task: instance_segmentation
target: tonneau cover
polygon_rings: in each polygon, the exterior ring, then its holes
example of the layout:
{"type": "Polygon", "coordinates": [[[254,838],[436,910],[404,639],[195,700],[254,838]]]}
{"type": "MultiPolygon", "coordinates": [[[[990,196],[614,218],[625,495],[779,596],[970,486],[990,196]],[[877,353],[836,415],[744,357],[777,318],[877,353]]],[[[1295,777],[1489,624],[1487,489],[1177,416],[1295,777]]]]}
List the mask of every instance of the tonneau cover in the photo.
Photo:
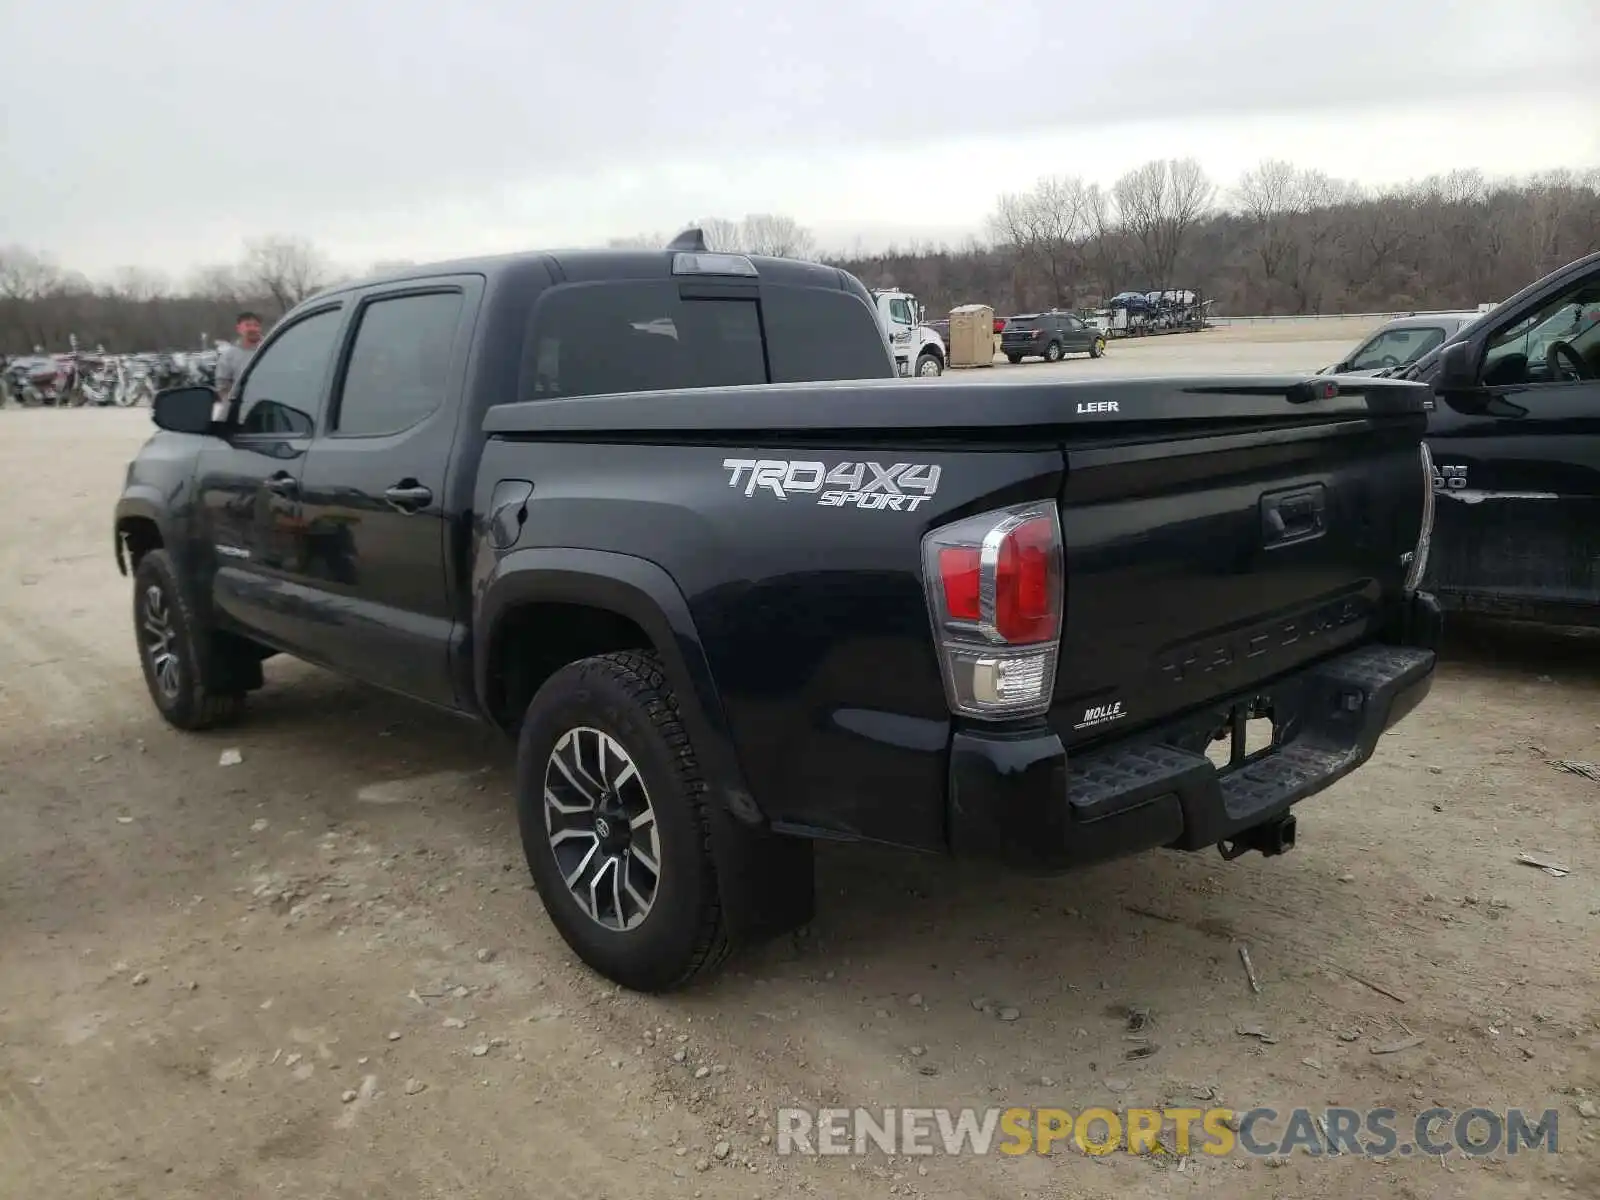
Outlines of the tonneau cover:
{"type": "Polygon", "coordinates": [[[1332,417],[1396,416],[1424,412],[1429,387],[1397,380],[1303,375],[1181,377],[1017,383],[936,383],[896,379],[761,385],[580,397],[507,403],[489,408],[483,430],[492,435],[699,433],[884,431],[944,433],[1073,427],[1080,431],[1148,422],[1177,423],[1326,420],[1332,417]]]}

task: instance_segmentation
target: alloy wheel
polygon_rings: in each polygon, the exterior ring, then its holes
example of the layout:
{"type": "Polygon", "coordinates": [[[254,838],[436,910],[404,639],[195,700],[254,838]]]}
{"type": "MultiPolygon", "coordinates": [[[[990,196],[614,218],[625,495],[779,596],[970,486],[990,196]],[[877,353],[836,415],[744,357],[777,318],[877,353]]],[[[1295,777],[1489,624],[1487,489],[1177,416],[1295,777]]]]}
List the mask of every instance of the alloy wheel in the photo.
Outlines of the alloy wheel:
{"type": "Polygon", "coordinates": [[[176,649],[176,636],[164,591],[160,586],[152,585],[146,589],[142,609],[143,640],[153,676],[163,697],[170,701],[178,699],[181,683],[181,666],[176,649]]]}
{"type": "Polygon", "coordinates": [[[562,879],[582,910],[603,929],[622,931],[634,928],[645,919],[653,905],[661,880],[661,855],[656,818],[645,783],[630,755],[614,737],[590,726],[571,729],[557,741],[549,757],[543,781],[545,821],[549,843],[562,879]]]}

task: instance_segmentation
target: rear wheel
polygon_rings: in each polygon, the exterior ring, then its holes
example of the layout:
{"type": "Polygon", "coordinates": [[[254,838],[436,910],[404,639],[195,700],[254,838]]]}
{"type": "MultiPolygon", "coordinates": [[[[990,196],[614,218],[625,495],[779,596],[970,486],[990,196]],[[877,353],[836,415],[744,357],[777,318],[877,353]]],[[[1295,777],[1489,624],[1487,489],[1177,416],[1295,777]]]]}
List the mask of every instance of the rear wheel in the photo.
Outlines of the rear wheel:
{"type": "Polygon", "coordinates": [[[667,992],[721,963],[730,947],[709,846],[708,791],[659,659],[649,653],[621,652],[585,659],[560,669],[541,687],[528,708],[519,739],[517,781],[519,831],[530,872],[550,919],[568,945],[588,966],[625,987],[647,992],[667,992]]]}
{"type": "Polygon", "coordinates": [[[1006,356],[1007,360],[1013,365],[1020,364],[1023,356],[1021,354],[1007,353],[1006,356]]]}
{"type": "Polygon", "coordinates": [[[942,374],[943,364],[941,360],[937,355],[930,352],[924,352],[917,357],[915,371],[916,377],[937,377],[942,374]]]}
{"type": "Polygon", "coordinates": [[[1096,338],[1092,344],[1090,351],[1091,357],[1097,359],[1103,357],[1106,351],[1106,344],[1104,338],[1096,338]]]}
{"type": "MultiPolygon", "coordinates": [[[[183,730],[201,730],[236,718],[242,707],[250,665],[243,662],[245,647],[204,629],[189,604],[168,553],[157,548],[143,554],[134,572],[134,615],[143,672],[149,693],[164,720],[183,730]]],[[[253,659],[254,673],[259,676],[259,659],[253,659]]]]}
{"type": "Polygon", "coordinates": [[[1059,361],[1062,356],[1062,352],[1060,343],[1052,341],[1045,347],[1044,356],[1045,361],[1053,363],[1059,361]]]}

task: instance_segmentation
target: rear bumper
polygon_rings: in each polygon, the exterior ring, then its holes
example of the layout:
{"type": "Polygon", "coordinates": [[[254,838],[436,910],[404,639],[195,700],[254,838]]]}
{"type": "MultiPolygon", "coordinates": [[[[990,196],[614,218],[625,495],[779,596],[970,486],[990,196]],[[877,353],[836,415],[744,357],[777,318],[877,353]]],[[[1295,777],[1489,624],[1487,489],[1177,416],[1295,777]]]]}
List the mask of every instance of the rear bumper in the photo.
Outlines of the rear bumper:
{"type": "Polygon", "coordinates": [[[956,732],[951,745],[948,826],[951,850],[957,854],[996,858],[1021,866],[1055,870],[1116,858],[1158,847],[1198,850],[1274,820],[1366,762],[1383,733],[1418,706],[1431,688],[1441,623],[1439,606],[1431,595],[1417,595],[1387,642],[1353,650],[1112,744],[1069,757],[1058,736],[1046,727],[1001,733],[964,729],[956,732]],[[1204,755],[1211,734],[1236,711],[1270,708],[1276,731],[1272,748],[1221,772],[1204,755]]]}

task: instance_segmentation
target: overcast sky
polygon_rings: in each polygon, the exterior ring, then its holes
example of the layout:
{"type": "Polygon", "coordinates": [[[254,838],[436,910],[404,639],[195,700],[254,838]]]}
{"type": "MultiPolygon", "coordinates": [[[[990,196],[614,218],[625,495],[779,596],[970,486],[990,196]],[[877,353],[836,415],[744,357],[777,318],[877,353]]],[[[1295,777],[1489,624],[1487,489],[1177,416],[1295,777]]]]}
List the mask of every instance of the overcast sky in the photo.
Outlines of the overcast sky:
{"type": "Polygon", "coordinates": [[[130,263],[174,273],[238,257],[243,237],[266,232],[308,235],[342,265],[579,243],[678,227],[697,215],[792,214],[833,248],[980,233],[998,192],[1024,189],[1043,173],[1070,173],[1106,183],[1148,157],[1194,155],[1222,185],[1268,154],[1366,182],[1390,182],[1466,165],[1494,174],[1600,165],[1599,0],[1104,0],[1088,5],[1059,0],[805,0],[562,0],[230,0],[0,0],[0,243],[23,243],[93,275],[130,263]]]}

